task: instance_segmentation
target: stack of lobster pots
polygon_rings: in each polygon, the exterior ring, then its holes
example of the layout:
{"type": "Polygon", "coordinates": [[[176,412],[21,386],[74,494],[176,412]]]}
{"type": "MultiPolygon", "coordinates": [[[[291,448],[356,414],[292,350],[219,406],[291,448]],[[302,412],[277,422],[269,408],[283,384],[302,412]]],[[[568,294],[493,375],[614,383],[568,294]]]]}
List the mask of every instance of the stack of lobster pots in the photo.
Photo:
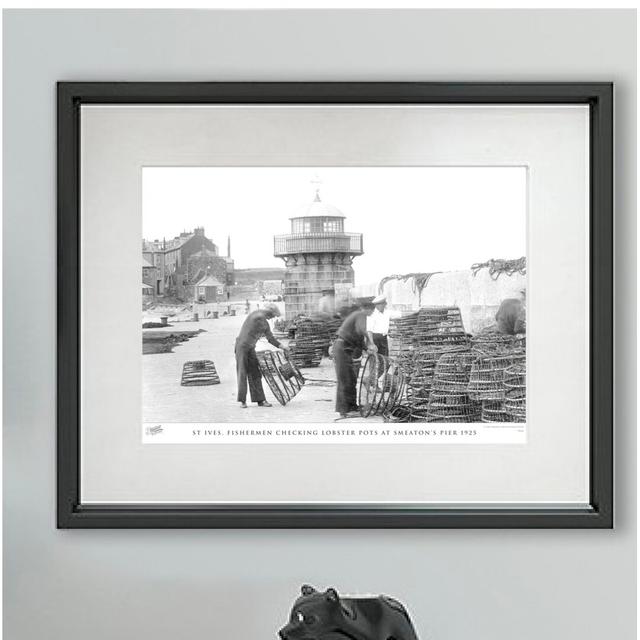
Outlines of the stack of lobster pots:
{"type": "Polygon", "coordinates": [[[426,421],[430,419],[430,411],[429,407],[431,391],[437,364],[443,355],[449,353],[468,353],[470,347],[468,337],[465,332],[459,308],[455,307],[424,307],[419,310],[415,329],[412,365],[407,384],[407,397],[413,421],[426,421]]]}
{"type": "Polygon", "coordinates": [[[490,329],[471,338],[465,331],[459,307],[447,307],[426,307],[392,320],[390,324],[390,357],[400,366],[407,379],[406,403],[397,419],[401,421],[430,422],[519,422],[525,420],[526,390],[525,350],[523,340],[490,329]]]}
{"type": "Polygon", "coordinates": [[[509,421],[514,422],[526,422],[526,366],[523,360],[505,368],[504,377],[504,381],[505,393],[502,408],[509,421]]]}
{"type": "Polygon", "coordinates": [[[506,335],[493,331],[487,331],[472,337],[472,351],[474,358],[468,388],[470,397],[482,404],[481,422],[525,422],[525,410],[519,406],[526,402],[525,370],[526,353],[522,341],[514,336],[506,335]],[[511,393],[512,405],[506,405],[508,385],[513,384],[514,391],[511,393]]]}
{"type": "Polygon", "coordinates": [[[324,324],[320,322],[315,321],[310,318],[300,318],[296,320],[295,333],[295,339],[290,342],[291,359],[294,364],[299,367],[319,367],[324,353],[328,345],[328,335],[324,324]]]}
{"type": "Polygon", "coordinates": [[[474,359],[473,355],[468,349],[464,351],[451,351],[442,354],[437,363],[431,386],[426,413],[426,419],[430,422],[477,422],[480,418],[480,404],[471,398],[468,391],[469,378],[474,359]]]}
{"type": "Polygon", "coordinates": [[[399,317],[391,319],[389,325],[389,355],[398,365],[406,376],[410,375],[413,364],[413,354],[415,346],[415,333],[419,312],[408,312],[399,317]]]}

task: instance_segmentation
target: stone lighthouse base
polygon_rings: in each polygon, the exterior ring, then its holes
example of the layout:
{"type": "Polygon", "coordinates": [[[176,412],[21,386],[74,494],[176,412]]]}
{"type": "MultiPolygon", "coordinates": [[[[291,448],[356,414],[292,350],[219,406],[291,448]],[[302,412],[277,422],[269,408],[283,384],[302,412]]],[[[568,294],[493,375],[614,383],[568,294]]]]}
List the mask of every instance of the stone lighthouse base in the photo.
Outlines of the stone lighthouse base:
{"type": "Polygon", "coordinates": [[[284,283],[284,296],[286,303],[286,319],[290,321],[301,314],[309,315],[318,311],[323,291],[332,291],[337,283],[354,284],[354,273],[349,256],[343,254],[337,255],[321,255],[306,254],[287,261],[284,283]]]}

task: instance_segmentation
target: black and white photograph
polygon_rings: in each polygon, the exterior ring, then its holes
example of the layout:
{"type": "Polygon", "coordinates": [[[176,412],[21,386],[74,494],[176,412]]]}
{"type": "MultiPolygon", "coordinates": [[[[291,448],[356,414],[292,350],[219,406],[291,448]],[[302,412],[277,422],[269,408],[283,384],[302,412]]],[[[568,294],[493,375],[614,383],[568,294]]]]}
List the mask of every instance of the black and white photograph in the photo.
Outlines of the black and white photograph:
{"type": "Polygon", "coordinates": [[[143,436],[144,443],[316,443],[320,442],[449,443],[526,443],[527,167],[421,167],[142,167],[141,306],[142,310],[143,436]]]}

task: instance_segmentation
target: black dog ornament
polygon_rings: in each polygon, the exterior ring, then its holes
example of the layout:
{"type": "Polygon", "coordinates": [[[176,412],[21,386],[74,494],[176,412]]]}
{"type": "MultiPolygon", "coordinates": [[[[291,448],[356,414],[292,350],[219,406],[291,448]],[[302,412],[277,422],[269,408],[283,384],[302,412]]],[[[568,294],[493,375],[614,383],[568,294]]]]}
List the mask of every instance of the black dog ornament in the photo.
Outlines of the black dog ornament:
{"type": "Polygon", "coordinates": [[[340,597],[335,589],[331,588],[322,593],[308,585],[304,585],[301,590],[301,594],[293,605],[289,621],[279,632],[280,640],[419,640],[406,610],[401,603],[387,596],[340,597]]]}

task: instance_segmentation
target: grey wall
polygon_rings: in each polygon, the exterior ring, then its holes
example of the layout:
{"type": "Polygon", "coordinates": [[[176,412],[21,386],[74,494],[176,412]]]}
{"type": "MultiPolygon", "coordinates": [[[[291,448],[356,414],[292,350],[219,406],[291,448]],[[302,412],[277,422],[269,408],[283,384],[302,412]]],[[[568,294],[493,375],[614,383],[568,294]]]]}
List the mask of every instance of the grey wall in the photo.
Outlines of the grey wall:
{"type": "Polygon", "coordinates": [[[8,640],[57,639],[219,638],[257,640],[273,637],[302,581],[352,591],[387,592],[407,602],[423,639],[474,640],[635,638],[635,369],[632,361],[635,344],[635,217],[636,125],[635,12],[631,11],[270,11],[215,12],[189,11],[9,11],[4,14],[5,400],[5,636],[8,640]],[[54,524],[55,454],[55,82],[59,80],[501,80],[614,81],[616,85],[616,292],[617,296],[616,441],[616,531],[299,531],[57,531],[54,524]]]}

